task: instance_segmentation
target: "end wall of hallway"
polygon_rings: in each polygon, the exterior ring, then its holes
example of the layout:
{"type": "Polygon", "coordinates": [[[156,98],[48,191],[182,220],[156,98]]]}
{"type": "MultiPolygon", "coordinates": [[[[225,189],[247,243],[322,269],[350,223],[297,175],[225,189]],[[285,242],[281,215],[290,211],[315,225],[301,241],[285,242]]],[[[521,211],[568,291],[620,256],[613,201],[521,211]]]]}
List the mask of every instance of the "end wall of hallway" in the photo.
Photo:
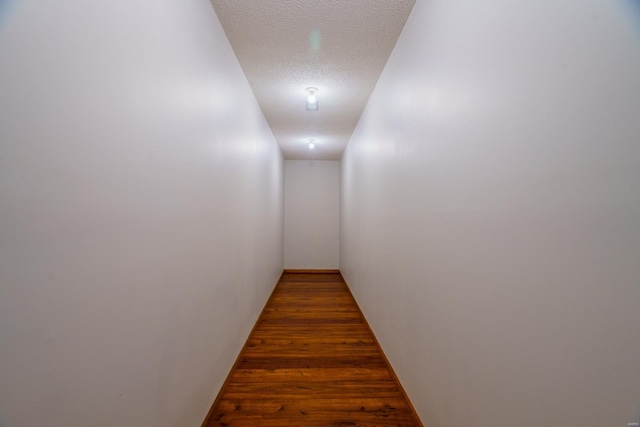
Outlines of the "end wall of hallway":
{"type": "Polygon", "coordinates": [[[340,161],[285,160],[285,252],[284,261],[286,269],[339,269],[339,229],[340,161]]]}

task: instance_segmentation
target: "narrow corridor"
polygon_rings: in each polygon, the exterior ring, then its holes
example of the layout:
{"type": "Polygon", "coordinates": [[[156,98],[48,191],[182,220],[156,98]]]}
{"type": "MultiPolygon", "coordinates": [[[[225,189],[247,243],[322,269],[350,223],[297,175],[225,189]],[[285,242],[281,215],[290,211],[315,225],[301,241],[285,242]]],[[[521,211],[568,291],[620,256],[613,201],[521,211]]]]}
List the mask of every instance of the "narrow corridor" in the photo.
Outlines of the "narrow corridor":
{"type": "Polygon", "coordinates": [[[308,273],[285,270],[210,412],[203,426],[422,426],[376,341],[363,316],[339,272],[308,273]]]}

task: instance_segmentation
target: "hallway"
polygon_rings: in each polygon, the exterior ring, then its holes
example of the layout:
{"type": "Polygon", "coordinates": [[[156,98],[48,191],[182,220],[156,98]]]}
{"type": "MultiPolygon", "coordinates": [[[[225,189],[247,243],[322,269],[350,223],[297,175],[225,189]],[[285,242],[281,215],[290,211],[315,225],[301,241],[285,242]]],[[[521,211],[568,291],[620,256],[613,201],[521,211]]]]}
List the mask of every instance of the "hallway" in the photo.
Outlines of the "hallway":
{"type": "Polygon", "coordinates": [[[340,273],[319,270],[309,273],[292,270],[285,270],[228,378],[203,426],[349,426],[422,426],[382,352],[340,273]]]}
{"type": "MultiPolygon", "coordinates": [[[[623,427],[640,423],[640,35],[640,0],[543,0],[523,2],[508,0],[182,0],[38,1],[0,0],[0,427],[196,427],[202,424],[285,269],[338,269],[421,421],[427,427],[623,427]]],[[[268,413],[305,427],[307,414],[365,424],[393,419],[407,425],[410,418],[358,313],[342,305],[352,301],[339,278],[313,284],[313,301],[306,296],[309,283],[285,274],[210,421],[238,425],[242,416],[268,413]],[[363,386],[369,400],[359,406],[347,394],[357,388],[354,376],[325,382],[320,376],[364,368],[385,380],[363,386]],[[282,382],[273,389],[256,378],[257,368],[282,382]],[[293,381],[275,373],[299,368],[310,375],[293,381]],[[249,393],[265,390],[274,398],[249,400],[249,393]],[[322,408],[304,400],[311,394],[325,401],[322,408]],[[321,331],[317,342],[301,331],[321,331]],[[287,304],[283,292],[304,302],[287,304]],[[286,360],[271,357],[285,347],[286,360]]]]}

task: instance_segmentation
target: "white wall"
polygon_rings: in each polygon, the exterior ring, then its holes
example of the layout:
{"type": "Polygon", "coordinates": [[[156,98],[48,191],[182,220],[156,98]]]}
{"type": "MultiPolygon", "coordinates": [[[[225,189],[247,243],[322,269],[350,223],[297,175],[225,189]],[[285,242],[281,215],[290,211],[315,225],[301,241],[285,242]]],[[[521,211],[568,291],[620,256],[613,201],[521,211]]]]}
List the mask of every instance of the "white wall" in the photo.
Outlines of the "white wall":
{"type": "Polygon", "coordinates": [[[640,120],[640,40],[634,32],[640,21],[634,22],[622,3],[591,0],[516,2],[509,0],[464,1],[418,0],[342,160],[341,234],[341,269],[425,424],[430,427],[464,426],[627,426],[640,408],[640,120]]]}
{"type": "Polygon", "coordinates": [[[285,269],[339,269],[339,210],[340,188],[340,161],[317,161],[285,160],[285,269]]]}
{"type": "Polygon", "coordinates": [[[54,2],[18,2],[3,16],[0,31],[0,423],[3,427],[162,426],[199,426],[283,268],[283,158],[208,0],[160,0],[87,2],[79,0],[62,0],[54,2]]]}

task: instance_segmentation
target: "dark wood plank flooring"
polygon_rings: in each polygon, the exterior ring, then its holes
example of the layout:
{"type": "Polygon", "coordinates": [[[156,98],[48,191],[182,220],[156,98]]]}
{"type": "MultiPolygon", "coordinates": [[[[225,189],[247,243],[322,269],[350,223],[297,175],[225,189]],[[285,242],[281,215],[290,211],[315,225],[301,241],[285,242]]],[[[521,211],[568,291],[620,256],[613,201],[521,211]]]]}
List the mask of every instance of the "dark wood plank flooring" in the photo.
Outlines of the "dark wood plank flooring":
{"type": "Polygon", "coordinates": [[[302,273],[285,271],[275,289],[204,423],[203,427],[222,426],[422,426],[385,358],[340,273],[302,273]]]}

